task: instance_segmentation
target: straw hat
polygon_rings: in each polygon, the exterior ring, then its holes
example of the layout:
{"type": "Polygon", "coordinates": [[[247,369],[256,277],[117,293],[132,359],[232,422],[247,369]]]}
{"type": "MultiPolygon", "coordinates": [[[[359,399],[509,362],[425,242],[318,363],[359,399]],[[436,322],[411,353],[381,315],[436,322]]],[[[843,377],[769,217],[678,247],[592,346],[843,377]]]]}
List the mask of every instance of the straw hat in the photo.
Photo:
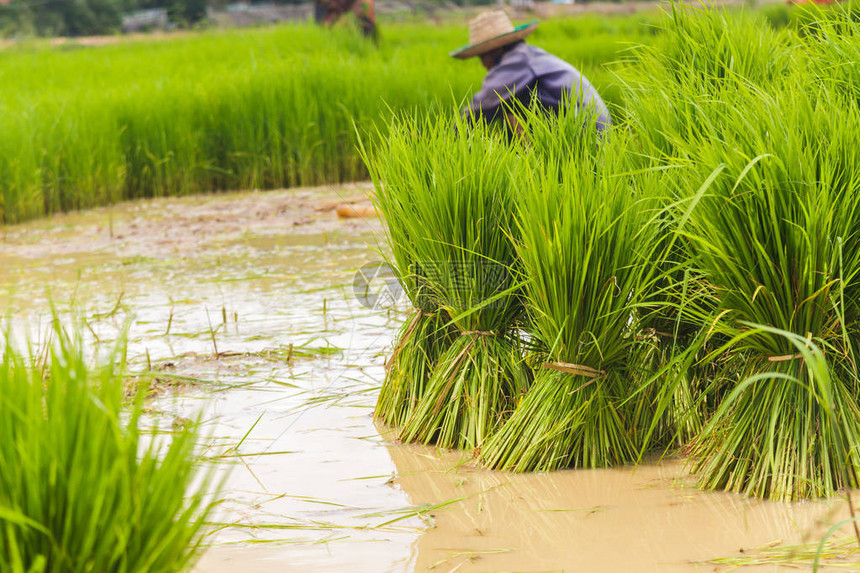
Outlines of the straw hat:
{"type": "Polygon", "coordinates": [[[449,54],[456,58],[465,59],[480,55],[495,49],[523,39],[534,31],[537,26],[537,19],[522,25],[514,27],[506,13],[502,10],[485,11],[470,21],[469,44],[449,54]]]}

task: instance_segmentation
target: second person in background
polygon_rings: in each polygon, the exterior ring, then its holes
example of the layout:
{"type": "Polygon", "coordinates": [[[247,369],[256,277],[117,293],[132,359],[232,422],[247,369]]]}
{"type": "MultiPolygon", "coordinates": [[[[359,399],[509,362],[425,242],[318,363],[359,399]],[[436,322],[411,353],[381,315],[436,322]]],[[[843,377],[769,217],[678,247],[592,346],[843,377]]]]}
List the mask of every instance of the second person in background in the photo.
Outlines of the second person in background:
{"type": "Polygon", "coordinates": [[[316,23],[331,27],[344,13],[353,12],[357,18],[359,26],[364,36],[371,39],[375,42],[378,41],[378,30],[376,24],[374,0],[314,0],[314,15],[316,23]]]}

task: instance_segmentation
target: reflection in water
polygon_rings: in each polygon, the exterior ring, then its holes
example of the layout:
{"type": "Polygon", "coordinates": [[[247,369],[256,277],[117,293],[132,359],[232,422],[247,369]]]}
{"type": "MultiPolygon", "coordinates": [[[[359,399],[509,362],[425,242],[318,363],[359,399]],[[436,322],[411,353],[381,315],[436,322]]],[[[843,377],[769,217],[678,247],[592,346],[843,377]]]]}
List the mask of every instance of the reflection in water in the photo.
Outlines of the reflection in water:
{"type": "Polygon", "coordinates": [[[731,494],[702,492],[694,489],[679,461],[643,465],[637,468],[562,471],[549,474],[513,474],[476,469],[458,453],[438,453],[435,449],[391,443],[388,450],[397,468],[397,482],[415,504],[434,504],[459,497],[465,499],[434,513],[434,525],[415,544],[416,572],[432,569],[467,571],[587,571],[591,572],[715,570],[713,566],[701,562],[778,542],[792,543],[817,539],[847,510],[842,502],[789,504],[758,501],[731,494]]]}

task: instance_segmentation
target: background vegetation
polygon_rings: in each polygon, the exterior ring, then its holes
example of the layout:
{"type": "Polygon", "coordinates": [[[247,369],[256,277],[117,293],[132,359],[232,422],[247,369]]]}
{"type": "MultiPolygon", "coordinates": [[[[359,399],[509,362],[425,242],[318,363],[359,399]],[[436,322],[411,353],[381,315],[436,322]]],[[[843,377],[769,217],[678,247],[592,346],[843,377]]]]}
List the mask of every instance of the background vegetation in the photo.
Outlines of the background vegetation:
{"type": "MultiPolygon", "coordinates": [[[[358,37],[347,25],[330,32],[304,23],[251,31],[214,31],[162,41],[127,42],[109,46],[52,48],[44,44],[16,45],[0,51],[0,114],[5,120],[0,136],[0,221],[13,222],[57,211],[89,207],[130,198],[185,194],[226,189],[272,188],[343,181],[367,176],[355,146],[358,133],[382,133],[393,111],[426,114],[442,108],[454,109],[480,85],[484,72],[477,61],[461,62],[448,57],[448,52],[463,44],[467,35],[464,23],[440,25],[400,24],[386,27],[378,50],[358,37]]],[[[543,22],[533,40],[581,68],[609,102],[620,103],[619,94],[603,65],[621,55],[632,42],[648,41],[653,30],[639,16],[604,19],[588,17],[543,22]]]]}

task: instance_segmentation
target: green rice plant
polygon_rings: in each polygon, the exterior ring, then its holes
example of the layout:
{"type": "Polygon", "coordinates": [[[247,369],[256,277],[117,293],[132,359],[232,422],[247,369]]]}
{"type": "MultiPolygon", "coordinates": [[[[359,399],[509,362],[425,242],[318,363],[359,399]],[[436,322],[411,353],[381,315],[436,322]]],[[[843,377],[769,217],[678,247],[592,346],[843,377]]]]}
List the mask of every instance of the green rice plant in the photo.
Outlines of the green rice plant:
{"type": "MultiPolygon", "coordinates": [[[[491,438],[481,452],[482,461],[493,467],[518,471],[551,470],[569,467],[599,467],[636,461],[643,436],[653,421],[648,389],[640,383],[648,377],[637,371],[649,341],[638,338],[638,315],[653,283],[651,262],[660,243],[653,171],[630,173],[623,134],[611,131],[598,145],[591,134],[591,143],[574,146],[536,144],[532,163],[541,166],[525,175],[519,199],[517,223],[520,237],[516,244],[521,262],[530,334],[545,348],[543,366],[536,370],[534,383],[505,425],[491,438]]],[[[569,115],[557,119],[532,116],[527,126],[535,141],[546,143],[550,134],[571,129],[563,126],[569,122],[590,135],[594,125],[569,115]]]]}
{"type": "Polygon", "coordinates": [[[661,23],[662,32],[654,43],[633,49],[625,61],[616,66],[617,80],[623,87],[623,98],[630,113],[624,119],[635,131],[646,155],[658,153],[672,161],[681,160],[684,149],[673,146],[669,136],[676,134],[690,142],[705,140],[721,128],[709,114],[713,108],[735,105],[734,94],[739,86],[752,85],[766,90],[773,85],[777,85],[799,65],[792,55],[795,43],[787,30],[776,31],[765,24],[760,14],[744,11],[690,7],[673,4],[661,23]]]}
{"type": "MultiPolygon", "coordinates": [[[[529,385],[517,340],[516,325],[523,308],[512,279],[516,256],[512,242],[515,192],[524,166],[516,150],[485,125],[472,126],[442,116],[420,120],[406,118],[393,125],[382,149],[367,158],[374,181],[377,206],[388,222],[393,265],[413,303],[422,312],[441,313],[455,332],[428,362],[434,362],[429,379],[423,378],[427,369],[413,369],[407,382],[412,396],[421,396],[400,429],[403,440],[438,444],[443,447],[478,448],[529,385]]],[[[428,335],[398,344],[413,344],[412,353],[428,347],[428,335]]]]}
{"type": "Polygon", "coordinates": [[[733,82],[747,82],[759,85],[765,85],[781,78],[789,71],[791,63],[786,54],[791,42],[788,34],[783,31],[776,31],[763,24],[761,15],[747,11],[733,12],[722,9],[711,9],[673,4],[664,21],[664,33],[658,46],[648,51],[674,76],[674,83],[705,95],[718,93],[724,89],[731,89],[733,82]]]}
{"type": "Polygon", "coordinates": [[[830,84],[860,105],[860,71],[857,66],[857,62],[860,57],[860,12],[857,5],[849,3],[845,5],[840,4],[830,8],[824,8],[814,5],[804,7],[803,13],[807,22],[800,29],[804,51],[810,61],[810,70],[819,81],[830,84]]]}
{"type": "Polygon", "coordinates": [[[652,418],[651,427],[644,433],[642,454],[646,453],[648,447],[659,445],[667,451],[673,448],[684,448],[700,433],[709,415],[708,405],[705,392],[709,380],[703,372],[703,368],[696,363],[697,353],[686,346],[678,345],[676,339],[670,342],[659,336],[653,345],[652,354],[641,357],[642,363],[647,372],[656,372],[659,379],[659,385],[655,391],[652,405],[654,414],[652,418]]]}
{"type": "MultiPolygon", "coordinates": [[[[664,165],[657,184],[664,190],[660,197],[661,210],[659,228],[660,246],[654,252],[656,256],[652,259],[654,281],[640,315],[638,336],[650,337],[653,342],[650,350],[642,358],[649,372],[654,372],[659,389],[655,397],[656,412],[651,429],[643,445],[650,442],[652,436],[673,435],[673,439],[666,441],[666,446],[685,447],[699,432],[713,411],[715,400],[709,391],[714,364],[703,364],[701,360],[707,353],[704,348],[703,316],[712,316],[717,303],[712,287],[704,279],[700,270],[692,265],[691,245],[684,231],[688,217],[683,214],[676,218],[674,211],[690,208],[689,203],[677,193],[665,192],[678,187],[669,182],[685,176],[675,165],[664,165]]],[[[651,159],[653,168],[658,168],[662,162],[651,159]]]]}
{"type": "Polygon", "coordinates": [[[188,569],[200,552],[204,523],[212,508],[209,472],[200,470],[194,454],[196,431],[190,426],[173,431],[166,445],[164,436],[142,430],[143,391],[127,407],[123,402],[124,382],[118,371],[123,364],[115,361],[97,370],[86,366],[81,346],[56,327],[55,343],[47,354],[36,357],[19,353],[6,336],[0,372],[0,512],[0,572],[33,572],[123,571],[132,572],[180,571],[188,569]]]}
{"type": "MultiPolygon", "coordinates": [[[[700,289],[701,293],[695,294],[687,291],[700,286],[700,281],[679,275],[678,269],[665,268],[673,264],[659,258],[654,263],[656,280],[641,312],[637,336],[649,339],[652,344],[637,357],[644,370],[654,377],[650,382],[659,386],[654,395],[655,412],[651,428],[642,442],[645,447],[655,440],[669,448],[674,446],[683,448],[698,434],[712,410],[713,404],[706,392],[710,384],[709,367],[700,360],[706,353],[702,351],[702,332],[692,329],[700,326],[686,309],[692,305],[711,306],[712,296],[706,287],[700,289]]],[[[667,251],[675,251],[676,244],[669,244],[667,251]]],[[[662,249],[656,252],[667,254],[662,249]]]]}
{"type": "Polygon", "coordinates": [[[795,6],[790,15],[790,28],[801,37],[815,36],[824,28],[830,27],[833,23],[840,22],[846,24],[860,21],[860,4],[849,0],[844,2],[834,3],[828,5],[803,3],[795,6]]]}

